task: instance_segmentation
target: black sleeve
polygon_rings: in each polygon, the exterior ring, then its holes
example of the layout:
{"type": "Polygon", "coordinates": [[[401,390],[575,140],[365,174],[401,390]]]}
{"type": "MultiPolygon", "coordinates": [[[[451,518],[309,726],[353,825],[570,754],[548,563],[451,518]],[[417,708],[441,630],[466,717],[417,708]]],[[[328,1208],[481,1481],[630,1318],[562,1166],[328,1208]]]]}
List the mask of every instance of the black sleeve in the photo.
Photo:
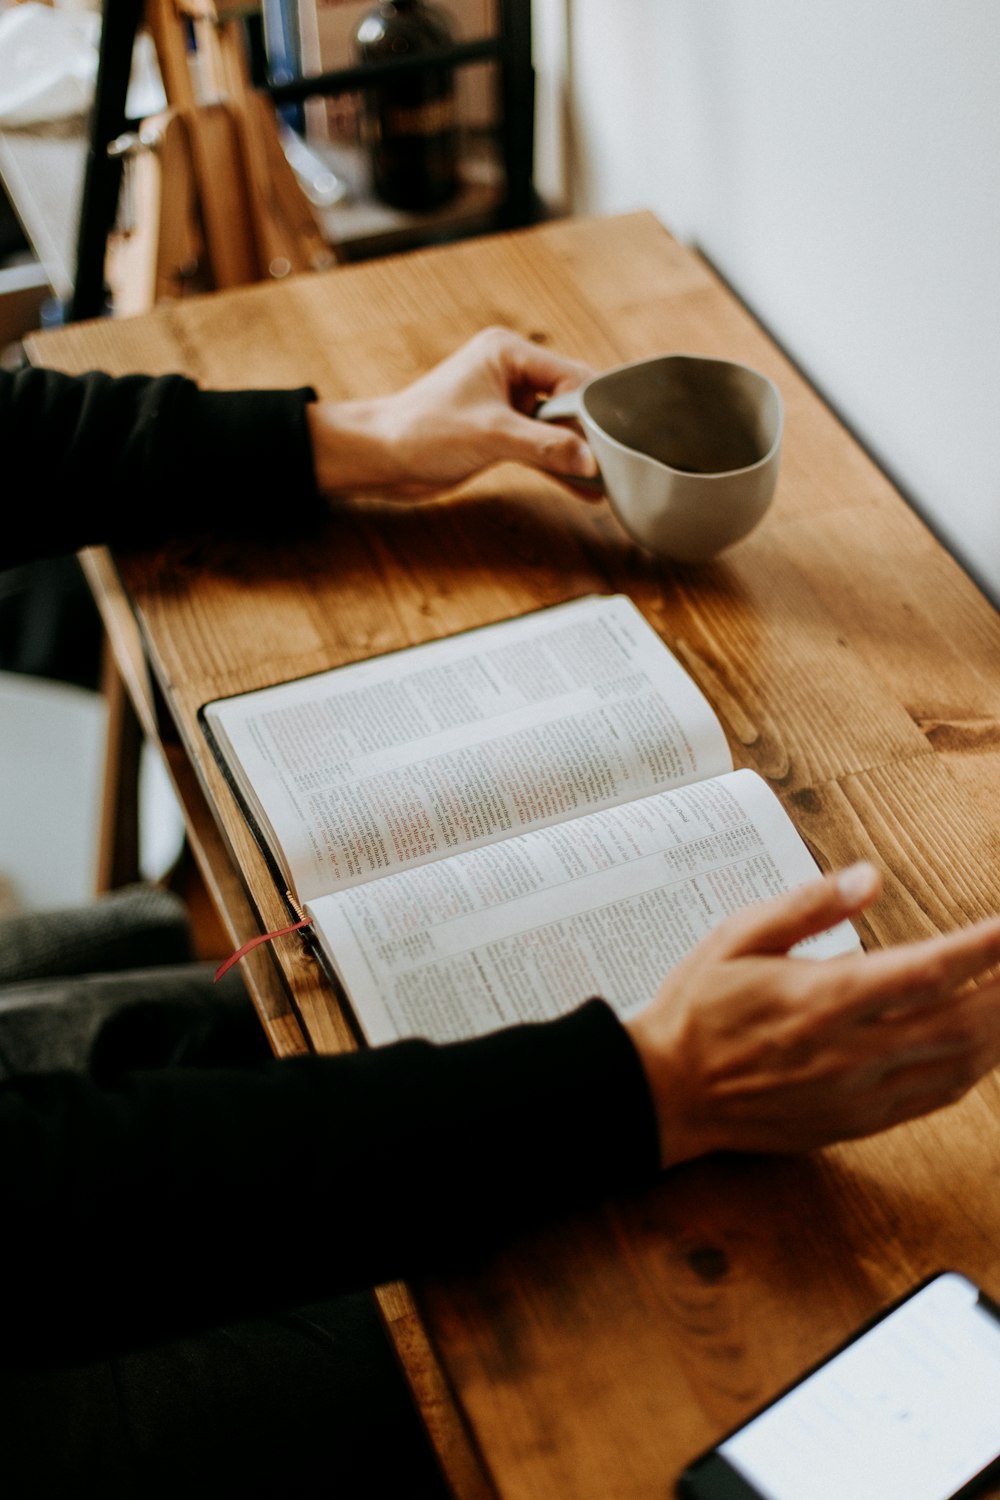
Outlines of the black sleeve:
{"type": "Polygon", "coordinates": [[[417,1273],[459,1268],[528,1224],[654,1177],[658,1156],[654,1112],[637,1053],[609,1006],[594,1000],[566,1017],[444,1047],[413,1040],[339,1057],[290,1059],[247,1071],[169,1071],[131,1075],[119,1088],[103,1091],[72,1075],[41,1075],[0,1086],[0,1194],[5,1220],[0,1252],[4,1304],[0,1360],[19,1365],[93,1357],[242,1315],[256,1314],[417,1273]]]}
{"type": "Polygon", "coordinates": [[[14,373],[0,371],[0,439],[7,504],[0,567],[75,550],[89,544],[147,545],[204,531],[244,532],[274,516],[275,497],[307,516],[320,513],[306,413],[313,390],[216,392],[200,390],[193,382],[176,375],[111,377],[98,371],[74,377],[49,370],[28,368],[14,373]]]}
{"type": "MultiPolygon", "coordinates": [[[[0,1194],[4,1223],[0,1252],[4,1293],[0,1359],[16,1365],[93,1357],[217,1322],[462,1263],[542,1216],[650,1177],[658,1163],[654,1112],[640,1063],[625,1030],[602,1002],[594,1002],[563,1019],[444,1048],[415,1040],[339,1058],[295,1059],[244,1072],[189,1071],[136,1074],[111,1091],[66,1074],[25,1077],[0,1085],[0,1194]]],[[[0,566],[100,542],[151,543],[208,529],[242,529],[273,514],[275,493],[319,513],[305,413],[311,391],[206,393],[180,377],[75,377],[31,370],[0,376],[0,429],[9,507],[0,566]]]]}

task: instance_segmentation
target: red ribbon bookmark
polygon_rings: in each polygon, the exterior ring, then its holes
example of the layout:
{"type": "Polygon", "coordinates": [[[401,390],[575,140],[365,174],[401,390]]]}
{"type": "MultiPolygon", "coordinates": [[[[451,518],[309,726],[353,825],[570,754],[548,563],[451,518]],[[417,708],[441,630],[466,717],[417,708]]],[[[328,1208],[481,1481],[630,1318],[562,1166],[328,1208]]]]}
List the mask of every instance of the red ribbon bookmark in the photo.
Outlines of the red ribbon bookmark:
{"type": "Polygon", "coordinates": [[[261,944],[311,925],[311,919],[307,917],[287,926],[259,935],[241,946],[215,970],[214,982],[218,982],[228,970],[241,960],[243,956],[255,947],[261,944]]]}

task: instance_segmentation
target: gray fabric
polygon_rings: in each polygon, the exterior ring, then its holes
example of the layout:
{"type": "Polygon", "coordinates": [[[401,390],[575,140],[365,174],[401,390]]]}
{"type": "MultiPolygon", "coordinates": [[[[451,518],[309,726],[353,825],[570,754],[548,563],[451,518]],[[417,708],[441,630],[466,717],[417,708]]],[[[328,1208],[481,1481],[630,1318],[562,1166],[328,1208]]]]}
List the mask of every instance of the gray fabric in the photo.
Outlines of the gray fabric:
{"type": "Polygon", "coordinates": [[[194,964],[40,980],[0,986],[0,1077],[65,1069],[85,1073],[105,1081],[127,1067],[158,1067],[215,1061],[262,1059],[268,1051],[262,1028],[251,1006],[240,974],[233,969],[216,985],[212,965],[194,964]]]}
{"type": "Polygon", "coordinates": [[[192,960],[192,945],[186,907],[176,895],[155,885],[140,883],[103,896],[86,905],[47,912],[13,915],[0,920],[0,985],[28,980],[182,964],[192,960]]]}
{"type": "Polygon", "coordinates": [[[0,1080],[19,1074],[68,1069],[107,1083],[126,1068],[253,1063],[270,1054],[238,969],[232,970],[216,985],[213,966],[195,962],[187,911],[181,899],[159,886],[144,884],[127,887],[83,906],[0,919],[0,1080]]]}

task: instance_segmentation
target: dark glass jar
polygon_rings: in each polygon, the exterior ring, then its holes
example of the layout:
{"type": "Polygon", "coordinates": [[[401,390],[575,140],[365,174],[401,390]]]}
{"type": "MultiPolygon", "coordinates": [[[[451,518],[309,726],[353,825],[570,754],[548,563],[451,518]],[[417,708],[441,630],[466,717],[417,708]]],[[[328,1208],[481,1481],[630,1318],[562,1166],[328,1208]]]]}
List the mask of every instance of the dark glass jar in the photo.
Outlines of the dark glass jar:
{"type": "MultiPolygon", "coordinates": [[[[433,64],[373,83],[363,94],[362,131],[370,156],[374,192],[388,205],[415,212],[426,211],[448,203],[458,189],[458,137],[454,67],[433,64]]],[[[355,31],[355,46],[359,61],[373,62],[414,55],[448,46],[454,41],[451,26],[441,11],[421,0],[382,0],[359,23],[355,31]]]]}

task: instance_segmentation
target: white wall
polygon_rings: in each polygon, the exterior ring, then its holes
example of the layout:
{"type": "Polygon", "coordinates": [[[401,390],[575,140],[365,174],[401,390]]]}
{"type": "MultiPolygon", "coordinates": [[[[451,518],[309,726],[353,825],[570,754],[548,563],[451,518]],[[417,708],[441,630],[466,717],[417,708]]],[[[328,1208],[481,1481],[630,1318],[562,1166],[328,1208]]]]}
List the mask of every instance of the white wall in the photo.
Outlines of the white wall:
{"type": "MultiPolygon", "coordinates": [[[[583,213],[651,208],[678,237],[701,248],[970,570],[1000,600],[1000,3],[992,0],[699,0],[536,0],[544,129],[551,129],[553,89],[569,88],[566,206],[583,213]],[[568,47],[551,40],[556,11],[569,19],[568,47]]],[[[550,170],[542,189],[557,194],[550,170]]]]}

